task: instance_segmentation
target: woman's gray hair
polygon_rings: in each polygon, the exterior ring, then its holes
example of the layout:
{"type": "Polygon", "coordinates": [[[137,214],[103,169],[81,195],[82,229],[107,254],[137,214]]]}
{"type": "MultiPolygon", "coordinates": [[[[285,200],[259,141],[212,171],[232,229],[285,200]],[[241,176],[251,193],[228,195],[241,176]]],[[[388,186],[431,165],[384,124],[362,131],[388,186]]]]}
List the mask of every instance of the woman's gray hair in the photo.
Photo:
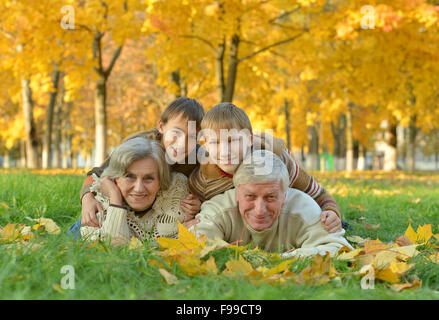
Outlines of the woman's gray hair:
{"type": "Polygon", "coordinates": [[[261,149],[263,150],[255,150],[246,157],[233,176],[233,182],[235,187],[237,187],[241,184],[258,184],[276,181],[280,181],[282,190],[286,192],[289,185],[289,174],[286,166],[277,155],[267,150],[261,149]]]}
{"type": "Polygon", "coordinates": [[[160,142],[142,137],[136,137],[122,143],[112,152],[109,165],[102,173],[101,177],[107,176],[111,178],[116,178],[121,177],[126,173],[127,169],[131,164],[134,161],[147,158],[151,158],[157,163],[159,174],[160,189],[165,190],[169,188],[171,182],[170,169],[169,165],[166,161],[164,148],[160,142]]]}

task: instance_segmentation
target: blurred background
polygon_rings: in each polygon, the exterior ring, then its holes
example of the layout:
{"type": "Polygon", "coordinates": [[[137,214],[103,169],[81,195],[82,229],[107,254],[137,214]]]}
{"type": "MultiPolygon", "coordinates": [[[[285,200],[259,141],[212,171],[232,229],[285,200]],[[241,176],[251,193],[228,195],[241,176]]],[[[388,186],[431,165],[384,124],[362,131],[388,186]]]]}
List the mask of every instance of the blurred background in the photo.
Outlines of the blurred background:
{"type": "Polygon", "coordinates": [[[220,102],[232,102],[247,112],[255,130],[273,129],[275,136],[283,138],[295,157],[309,170],[333,171],[378,170],[439,171],[439,1],[423,0],[364,1],[326,0],[190,0],[2,0],[0,7],[0,168],[88,168],[102,163],[109,151],[132,132],[154,128],[162,111],[175,97],[186,96],[199,100],[207,110],[220,102]]]}

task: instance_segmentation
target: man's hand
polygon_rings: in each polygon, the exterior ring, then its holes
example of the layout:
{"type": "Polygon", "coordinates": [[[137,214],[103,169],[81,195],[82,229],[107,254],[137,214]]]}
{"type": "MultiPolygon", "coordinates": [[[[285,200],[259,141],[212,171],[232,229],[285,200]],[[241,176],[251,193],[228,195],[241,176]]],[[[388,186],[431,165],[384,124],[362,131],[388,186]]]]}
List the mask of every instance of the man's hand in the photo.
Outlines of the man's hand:
{"type": "Polygon", "coordinates": [[[96,213],[100,211],[102,212],[103,208],[101,204],[96,200],[95,199],[93,193],[89,192],[83,196],[82,201],[81,224],[81,225],[85,226],[96,227],[100,227],[98,219],[96,215],[96,213]]]}
{"type": "Polygon", "coordinates": [[[330,210],[328,210],[322,212],[320,216],[324,229],[330,233],[333,233],[341,230],[342,229],[342,225],[341,220],[336,213],[330,210]]]}
{"type": "Polygon", "coordinates": [[[189,221],[194,219],[195,215],[199,213],[200,211],[201,206],[201,202],[197,197],[192,194],[189,194],[186,198],[181,200],[181,207],[183,211],[184,211],[186,215],[185,222],[189,221]]]}

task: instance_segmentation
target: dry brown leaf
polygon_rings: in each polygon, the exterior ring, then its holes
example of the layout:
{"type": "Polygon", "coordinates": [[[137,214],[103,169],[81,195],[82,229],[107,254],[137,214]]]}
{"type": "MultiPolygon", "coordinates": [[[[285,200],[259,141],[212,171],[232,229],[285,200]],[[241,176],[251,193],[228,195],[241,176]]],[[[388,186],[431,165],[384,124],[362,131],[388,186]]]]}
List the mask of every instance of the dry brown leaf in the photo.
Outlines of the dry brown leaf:
{"type": "Polygon", "coordinates": [[[372,230],[377,230],[380,226],[380,224],[374,225],[366,224],[363,226],[367,229],[372,230]]]}

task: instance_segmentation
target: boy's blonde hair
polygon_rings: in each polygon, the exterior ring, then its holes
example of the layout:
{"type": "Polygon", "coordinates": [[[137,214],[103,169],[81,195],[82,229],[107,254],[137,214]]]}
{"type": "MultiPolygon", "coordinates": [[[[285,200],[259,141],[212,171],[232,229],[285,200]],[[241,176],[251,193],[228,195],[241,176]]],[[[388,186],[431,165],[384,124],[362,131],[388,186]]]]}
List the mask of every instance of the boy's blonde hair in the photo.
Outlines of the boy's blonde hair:
{"type": "Polygon", "coordinates": [[[203,119],[201,123],[201,129],[204,130],[209,129],[213,130],[228,129],[235,129],[239,130],[246,129],[252,134],[252,127],[249,119],[245,111],[231,103],[220,103],[215,106],[207,112],[203,119]]]}

